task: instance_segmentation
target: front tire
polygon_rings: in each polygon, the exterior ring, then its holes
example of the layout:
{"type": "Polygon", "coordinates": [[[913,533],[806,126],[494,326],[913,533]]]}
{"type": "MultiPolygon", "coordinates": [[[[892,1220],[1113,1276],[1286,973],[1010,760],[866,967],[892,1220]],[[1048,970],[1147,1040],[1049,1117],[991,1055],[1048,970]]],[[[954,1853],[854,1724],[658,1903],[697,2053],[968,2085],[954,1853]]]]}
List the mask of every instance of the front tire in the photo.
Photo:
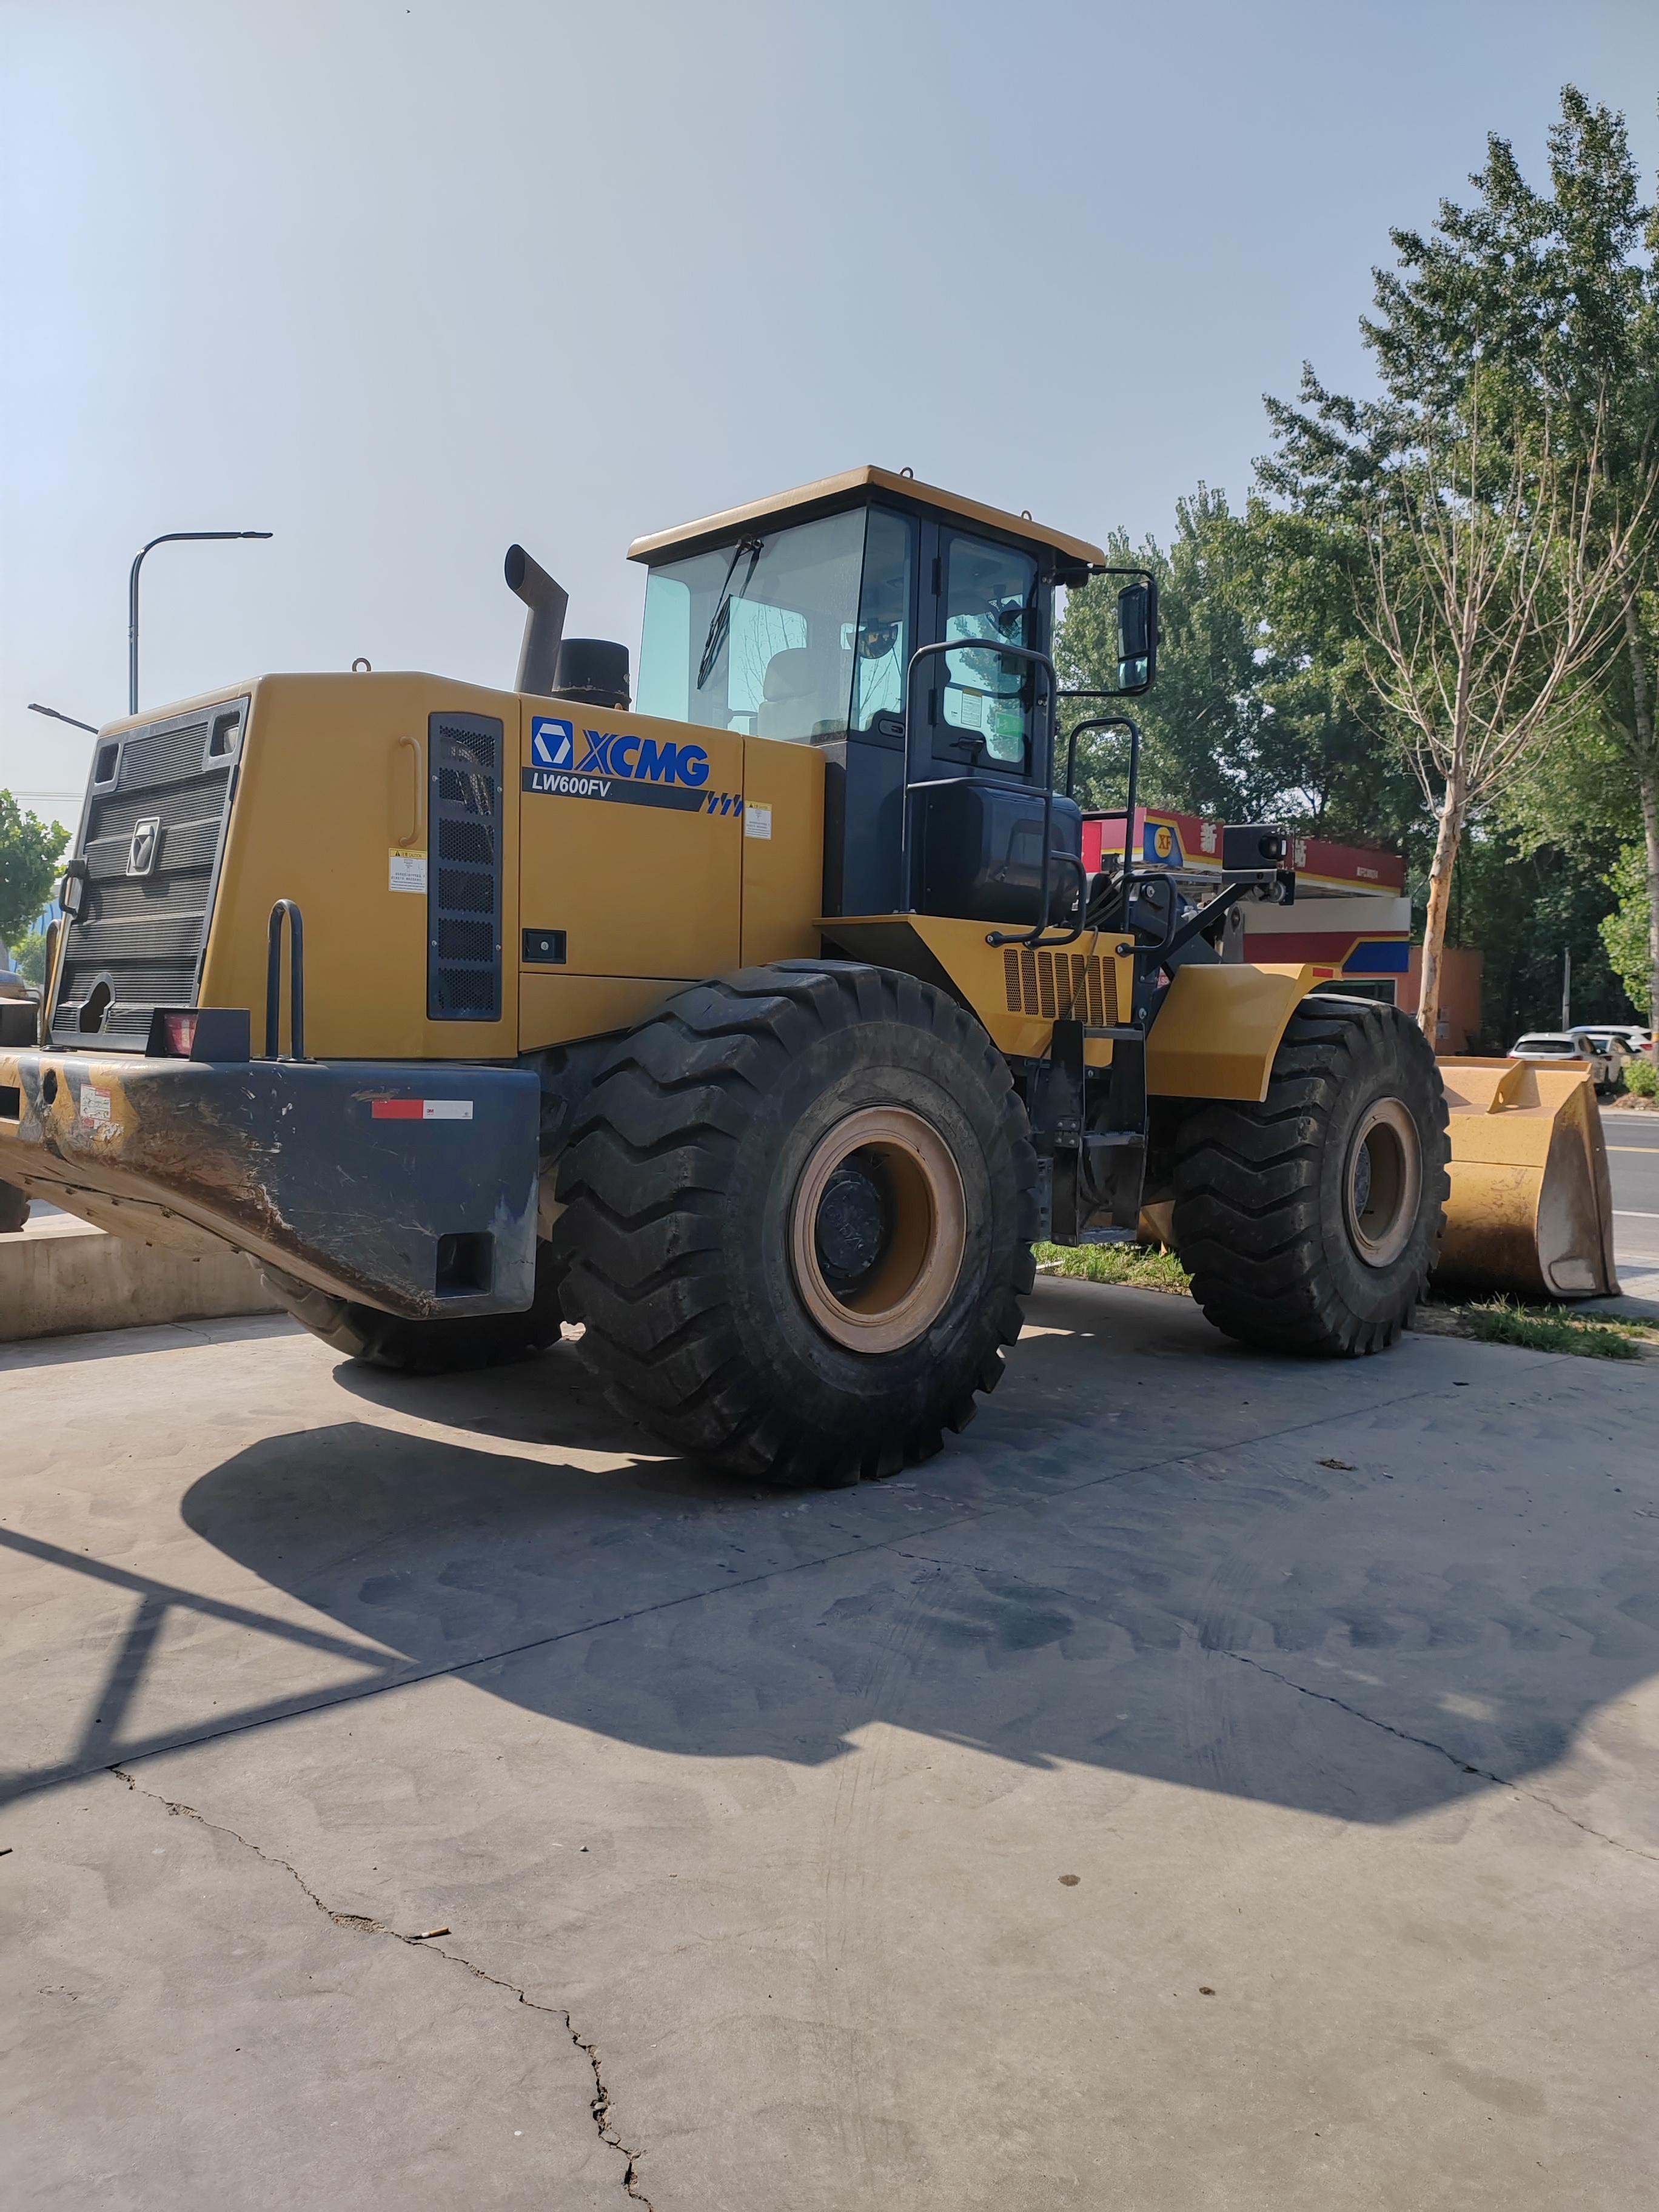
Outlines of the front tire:
{"type": "Polygon", "coordinates": [[[783,963],[692,988],[618,1044],[603,1067],[559,1170],[556,1247],[569,1264],[565,1309],[586,1327],[581,1350],[619,1409],[682,1449],[738,1473],[781,1485],[847,1484],[925,1460],[972,1418],[975,1393],[994,1388],[1034,1277],[1036,1164],[1023,1109],[985,1032],[946,995],[908,976],[849,963],[783,963]]]}
{"type": "Polygon", "coordinates": [[[30,1216],[31,1200],[27,1192],[6,1182],[0,1181],[0,1234],[18,1233],[24,1228],[30,1216]]]}
{"type": "Polygon", "coordinates": [[[1197,1107],[1180,1127],[1176,1167],[1173,1232],[1177,1255],[1193,1276],[1193,1294],[1211,1322],[1235,1339],[1267,1349],[1330,1357],[1361,1357],[1391,1346],[1407,1324],[1438,1253],[1449,1188],[1448,1113],[1438,1068],[1422,1032],[1395,1008],[1317,994],[1302,1001],[1275,1056],[1267,1100],[1259,1105],[1218,1102],[1197,1107]]]}

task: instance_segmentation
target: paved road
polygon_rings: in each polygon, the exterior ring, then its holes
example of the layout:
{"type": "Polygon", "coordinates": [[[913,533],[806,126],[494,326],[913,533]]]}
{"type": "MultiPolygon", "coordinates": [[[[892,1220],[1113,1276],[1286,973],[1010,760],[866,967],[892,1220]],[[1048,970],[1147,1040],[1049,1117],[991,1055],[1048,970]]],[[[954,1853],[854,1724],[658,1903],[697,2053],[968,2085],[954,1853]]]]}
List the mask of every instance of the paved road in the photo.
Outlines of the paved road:
{"type": "Polygon", "coordinates": [[[902,2204],[962,2212],[1619,2212],[1656,2201],[1659,1929],[1659,1372],[1417,1336],[1382,1360],[1316,1367],[1241,1354],[1181,1300],[1047,1281],[1005,1386],[947,1455],[893,1482],[805,1498],[759,1494],[664,1457],[593,1400],[568,1346],[507,1375],[422,1384],[359,1372],[278,1320],[86,1338],[0,1352],[0,1664],[11,1799],[0,1820],[12,2057],[8,2203],[69,2208],[600,2208],[640,2198],[663,2212],[830,2212],[902,2204]]]}
{"type": "MultiPolygon", "coordinates": [[[[1659,1277],[1659,1115],[1616,1109],[1602,1112],[1614,1206],[1615,1252],[1622,1275],[1659,1277]]],[[[1645,1295],[1659,1297],[1659,1279],[1643,1286],[1645,1295]]]]}

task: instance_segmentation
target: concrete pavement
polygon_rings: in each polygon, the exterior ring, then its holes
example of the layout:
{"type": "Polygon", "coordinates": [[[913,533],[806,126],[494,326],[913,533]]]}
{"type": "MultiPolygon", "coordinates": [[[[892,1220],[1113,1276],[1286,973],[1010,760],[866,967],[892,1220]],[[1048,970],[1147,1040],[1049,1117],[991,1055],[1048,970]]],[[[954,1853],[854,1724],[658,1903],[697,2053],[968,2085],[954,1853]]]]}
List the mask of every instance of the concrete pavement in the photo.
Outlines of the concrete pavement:
{"type": "Polygon", "coordinates": [[[1300,1366],[1229,1347],[1183,1300],[1048,1280],[1005,1384],[951,1452],[895,1482],[805,1498],[763,1495],[668,1459],[594,1401],[568,1347],[505,1375],[421,1383],[356,1370],[276,1319],[17,1346],[0,1355],[9,1808],[0,1817],[16,2048],[9,2132],[16,2201],[53,2206],[654,2206],[657,2212],[888,2205],[969,2208],[1635,2207],[1659,2202],[1652,2063],[1659,2037],[1659,1373],[1425,1337],[1357,1365],[1300,1366]]]}

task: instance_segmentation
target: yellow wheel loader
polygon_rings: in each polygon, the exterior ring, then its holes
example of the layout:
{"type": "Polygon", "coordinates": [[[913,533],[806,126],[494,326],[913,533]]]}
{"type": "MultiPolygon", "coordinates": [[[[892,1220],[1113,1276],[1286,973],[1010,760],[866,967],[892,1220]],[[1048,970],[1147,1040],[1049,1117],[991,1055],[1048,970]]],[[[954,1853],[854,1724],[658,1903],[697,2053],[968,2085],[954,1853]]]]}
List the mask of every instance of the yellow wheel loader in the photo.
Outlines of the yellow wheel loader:
{"type": "Polygon", "coordinates": [[[872,466],[635,543],[649,575],[635,696],[623,646],[563,635],[567,595],[517,546],[507,580],[530,608],[516,685],[504,691],[418,674],[277,675],[107,726],[98,737],[43,1009],[1,1009],[0,1176],[122,1235],[246,1253],[298,1318],[345,1354],[421,1370],[520,1356],[580,1322],[582,1354],[627,1411],[672,1444],[762,1480],[845,1483],[927,1457],[996,1382],[1033,1279],[1032,1243],[1164,1229],[1218,1328],[1270,1350],[1351,1357],[1394,1343],[1434,1266],[1448,1191],[1448,1105],[1419,1030],[1390,1006],[1310,993],[1310,974],[1224,958],[1226,915],[1244,896],[1294,896],[1283,830],[1259,823],[1224,831],[1223,890],[1196,910],[1126,857],[1091,878],[1066,762],[1081,730],[1118,726],[1127,741],[1124,822],[1136,823],[1139,733],[1121,703],[1153,682],[1158,636],[1154,580],[1085,542],[872,466]],[[1115,573],[1121,659],[1116,692],[1062,698],[1050,656],[1054,588],[1115,573]]]}

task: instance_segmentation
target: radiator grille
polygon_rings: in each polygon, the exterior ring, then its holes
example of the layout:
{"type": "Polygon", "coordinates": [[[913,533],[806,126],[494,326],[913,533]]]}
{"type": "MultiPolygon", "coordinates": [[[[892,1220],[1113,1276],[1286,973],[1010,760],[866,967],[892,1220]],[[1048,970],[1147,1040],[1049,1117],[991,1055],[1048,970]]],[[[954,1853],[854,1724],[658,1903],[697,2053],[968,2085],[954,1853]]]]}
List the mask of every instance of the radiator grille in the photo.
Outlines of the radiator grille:
{"type": "Polygon", "coordinates": [[[195,1006],[239,748],[249,702],[245,698],[215,709],[152,725],[96,749],[95,763],[118,748],[113,775],[90,789],[74,853],[84,866],[78,911],[68,924],[62,975],[52,1026],[54,1044],[82,1044],[95,1036],[101,1048],[143,1049],[155,1006],[195,1006]],[[234,734],[221,757],[208,760],[210,726],[222,729],[228,720],[234,734]]]}
{"type": "Polygon", "coordinates": [[[428,1016],[434,1020],[499,1020],[501,1008],[502,763],[503,726],[499,719],[450,714],[430,717],[431,803],[437,858],[428,895],[428,1016]]]}
{"type": "Polygon", "coordinates": [[[1006,948],[1004,952],[1006,1001],[1008,1012],[1036,1016],[1047,1020],[1073,1019],[1093,1027],[1109,1027],[1116,1022],[1115,976],[1113,963],[1097,957],[1006,948]]]}

